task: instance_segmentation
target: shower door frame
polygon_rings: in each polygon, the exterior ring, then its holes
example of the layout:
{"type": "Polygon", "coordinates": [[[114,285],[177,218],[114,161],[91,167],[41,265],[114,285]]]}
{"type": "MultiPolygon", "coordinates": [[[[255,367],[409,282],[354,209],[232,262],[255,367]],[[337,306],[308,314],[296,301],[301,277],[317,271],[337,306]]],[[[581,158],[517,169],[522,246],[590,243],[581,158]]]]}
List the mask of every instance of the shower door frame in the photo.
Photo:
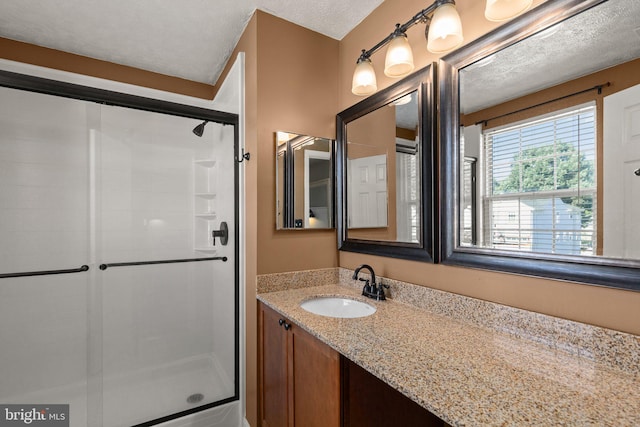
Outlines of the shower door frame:
{"type": "Polygon", "coordinates": [[[234,396],[138,424],[132,427],[148,427],[196,413],[232,402],[240,400],[240,289],[239,276],[240,256],[239,193],[239,116],[235,114],[199,107],[92,87],[70,83],[18,73],[0,70],[0,87],[4,87],[91,102],[106,105],[127,108],[219,123],[223,125],[232,125],[234,129],[234,225],[233,235],[235,239],[234,258],[234,396]]]}

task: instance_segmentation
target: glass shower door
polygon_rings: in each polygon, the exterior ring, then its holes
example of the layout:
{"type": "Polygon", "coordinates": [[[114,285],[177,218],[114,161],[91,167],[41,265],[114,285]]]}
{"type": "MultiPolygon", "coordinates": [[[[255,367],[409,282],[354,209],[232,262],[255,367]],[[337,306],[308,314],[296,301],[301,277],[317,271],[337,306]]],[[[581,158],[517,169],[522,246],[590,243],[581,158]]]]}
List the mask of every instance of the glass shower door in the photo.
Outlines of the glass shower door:
{"type": "Polygon", "coordinates": [[[93,272],[87,270],[90,261],[88,176],[87,111],[82,103],[68,99],[0,87],[0,404],[69,404],[71,427],[87,426],[88,352],[87,334],[89,329],[88,306],[90,276],[93,272]]]}
{"type": "Polygon", "coordinates": [[[226,183],[223,190],[218,187],[218,180],[225,178],[231,182],[233,175],[219,176],[233,161],[233,128],[208,122],[203,137],[196,137],[191,131],[200,121],[114,107],[102,107],[99,148],[97,152],[99,205],[97,238],[104,269],[100,276],[102,295],[102,324],[103,418],[105,427],[129,426],[161,419],[233,398],[236,392],[234,240],[231,235],[226,246],[218,238],[214,246],[212,231],[219,229],[224,220],[233,231],[234,188],[226,183]]]}

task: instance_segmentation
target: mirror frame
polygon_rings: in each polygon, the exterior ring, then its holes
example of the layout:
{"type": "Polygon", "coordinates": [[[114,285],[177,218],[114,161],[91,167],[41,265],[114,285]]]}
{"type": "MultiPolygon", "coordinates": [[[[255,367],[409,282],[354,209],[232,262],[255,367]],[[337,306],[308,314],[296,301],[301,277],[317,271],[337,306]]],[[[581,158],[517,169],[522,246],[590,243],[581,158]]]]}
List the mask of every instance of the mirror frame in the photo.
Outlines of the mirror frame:
{"type": "Polygon", "coordinates": [[[506,251],[487,248],[459,247],[459,228],[460,150],[459,83],[458,70],[509,46],[537,32],[602,3],[607,0],[558,0],[545,3],[441,59],[438,64],[439,74],[439,101],[441,154],[440,163],[440,184],[441,198],[440,215],[442,219],[440,257],[444,264],[490,270],[625,289],[640,291],[640,260],[629,260],[601,257],[587,257],[506,251]]]}
{"type": "Polygon", "coordinates": [[[437,213],[434,202],[437,198],[437,188],[434,175],[437,171],[436,165],[437,153],[437,142],[434,123],[435,100],[434,96],[435,64],[430,64],[389,87],[374,94],[338,114],[336,120],[337,135],[335,164],[336,168],[336,221],[338,250],[427,262],[436,262],[435,240],[436,236],[437,213]],[[347,124],[390,103],[391,101],[416,90],[418,95],[419,130],[422,156],[420,160],[421,175],[420,202],[420,243],[372,240],[349,238],[347,232],[347,218],[348,214],[347,197],[347,124]]]}

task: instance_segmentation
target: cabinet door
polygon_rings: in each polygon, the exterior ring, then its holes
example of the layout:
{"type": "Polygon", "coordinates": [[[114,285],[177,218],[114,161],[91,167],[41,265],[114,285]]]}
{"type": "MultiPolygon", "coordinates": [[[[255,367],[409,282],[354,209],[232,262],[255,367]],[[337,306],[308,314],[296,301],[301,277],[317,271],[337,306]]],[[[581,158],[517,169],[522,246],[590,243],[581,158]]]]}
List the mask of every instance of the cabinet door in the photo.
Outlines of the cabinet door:
{"type": "Polygon", "coordinates": [[[288,409],[287,378],[287,332],[279,323],[281,317],[274,311],[260,304],[259,315],[260,356],[260,413],[262,427],[287,427],[288,409]]]}
{"type": "Polygon", "coordinates": [[[260,414],[262,427],[339,427],[341,423],[341,402],[340,355],[335,351],[263,304],[259,304],[260,367],[260,414]]]}
{"type": "Polygon", "coordinates": [[[290,392],[293,396],[293,409],[290,413],[291,427],[339,427],[341,423],[340,402],[340,360],[339,353],[298,327],[292,325],[289,335],[290,344],[289,365],[289,373],[291,377],[290,392]]]}

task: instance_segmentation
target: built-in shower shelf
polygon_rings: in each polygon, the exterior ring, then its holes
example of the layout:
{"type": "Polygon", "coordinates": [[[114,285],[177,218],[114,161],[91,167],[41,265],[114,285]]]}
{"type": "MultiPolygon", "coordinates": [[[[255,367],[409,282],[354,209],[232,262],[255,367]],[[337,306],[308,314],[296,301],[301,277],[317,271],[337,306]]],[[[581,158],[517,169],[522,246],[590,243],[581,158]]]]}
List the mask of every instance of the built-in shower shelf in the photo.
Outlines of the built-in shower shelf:
{"type": "Polygon", "coordinates": [[[203,213],[199,214],[195,214],[196,219],[197,218],[200,218],[206,220],[212,220],[217,218],[217,215],[214,213],[203,213]]]}
{"type": "Polygon", "coordinates": [[[210,254],[215,254],[217,253],[217,249],[213,247],[195,247],[194,250],[200,252],[204,252],[210,254]]]}
{"type": "Polygon", "coordinates": [[[216,160],[212,159],[202,159],[200,160],[196,160],[195,159],[194,164],[199,165],[203,167],[210,168],[214,167],[216,163],[216,160]]]}
{"type": "Polygon", "coordinates": [[[205,199],[209,199],[207,200],[213,199],[216,197],[216,193],[208,192],[204,193],[195,193],[194,196],[200,198],[205,199]]]}

